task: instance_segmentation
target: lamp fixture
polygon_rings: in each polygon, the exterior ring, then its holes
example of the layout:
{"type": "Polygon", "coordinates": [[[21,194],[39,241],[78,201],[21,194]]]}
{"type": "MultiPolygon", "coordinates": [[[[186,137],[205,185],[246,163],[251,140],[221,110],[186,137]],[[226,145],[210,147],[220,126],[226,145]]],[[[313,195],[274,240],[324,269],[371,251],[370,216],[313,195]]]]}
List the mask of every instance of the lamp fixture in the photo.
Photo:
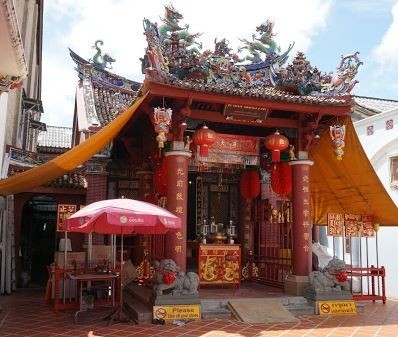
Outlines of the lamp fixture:
{"type": "Polygon", "coordinates": [[[320,139],[320,134],[318,130],[314,128],[312,129],[313,137],[316,139],[320,139]]]}

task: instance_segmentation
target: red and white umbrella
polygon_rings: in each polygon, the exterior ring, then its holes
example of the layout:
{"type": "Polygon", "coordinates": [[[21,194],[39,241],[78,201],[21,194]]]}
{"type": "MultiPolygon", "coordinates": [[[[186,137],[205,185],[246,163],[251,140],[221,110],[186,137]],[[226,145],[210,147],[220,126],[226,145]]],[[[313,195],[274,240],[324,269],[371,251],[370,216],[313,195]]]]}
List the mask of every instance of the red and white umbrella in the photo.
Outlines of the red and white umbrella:
{"type": "Polygon", "coordinates": [[[129,199],[110,199],[92,203],[75,213],[64,222],[61,230],[73,232],[90,233],[113,234],[163,234],[170,231],[176,231],[181,229],[181,218],[158,206],[146,202],[129,199]]]}
{"type": "MultiPolygon", "coordinates": [[[[181,218],[158,206],[145,202],[124,198],[122,199],[114,199],[104,200],[92,203],[72,215],[62,224],[62,228],[65,232],[65,239],[67,236],[67,232],[95,233],[104,234],[114,234],[121,235],[121,248],[120,252],[121,270],[121,276],[123,272],[123,235],[130,234],[162,234],[181,229],[181,218]]],[[[122,308],[123,300],[123,280],[120,276],[120,296],[119,319],[122,308]]],[[[66,250],[65,252],[65,269],[66,267],[66,250]]]]}

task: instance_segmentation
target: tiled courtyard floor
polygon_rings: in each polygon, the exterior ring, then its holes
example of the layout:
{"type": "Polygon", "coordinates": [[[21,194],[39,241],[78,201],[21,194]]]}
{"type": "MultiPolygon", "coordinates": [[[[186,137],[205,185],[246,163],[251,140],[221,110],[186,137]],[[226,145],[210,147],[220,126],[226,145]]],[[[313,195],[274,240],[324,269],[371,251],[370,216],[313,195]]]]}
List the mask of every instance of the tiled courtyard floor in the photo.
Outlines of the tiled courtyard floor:
{"type": "Polygon", "coordinates": [[[104,321],[74,323],[72,312],[64,312],[54,313],[49,305],[45,305],[43,292],[36,289],[18,291],[14,295],[0,297],[2,308],[0,315],[0,337],[23,336],[36,336],[40,337],[59,336],[87,336],[90,330],[96,336],[132,336],[136,337],[145,336],[159,336],[172,337],[177,336],[194,337],[230,337],[273,336],[304,336],[313,337],[324,336],[335,337],[352,336],[359,337],[382,336],[398,336],[398,302],[390,300],[384,305],[380,302],[375,303],[367,302],[357,315],[343,316],[297,316],[300,322],[280,324],[246,324],[233,319],[208,319],[189,323],[183,326],[167,325],[120,323],[108,326],[104,321]]]}

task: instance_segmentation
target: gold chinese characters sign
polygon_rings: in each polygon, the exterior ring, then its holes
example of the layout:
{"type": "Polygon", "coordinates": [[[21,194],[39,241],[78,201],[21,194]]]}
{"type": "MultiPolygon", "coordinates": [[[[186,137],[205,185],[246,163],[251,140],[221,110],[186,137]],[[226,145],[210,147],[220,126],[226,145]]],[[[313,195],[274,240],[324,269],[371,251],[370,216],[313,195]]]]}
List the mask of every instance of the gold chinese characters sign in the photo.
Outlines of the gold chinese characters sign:
{"type": "Polygon", "coordinates": [[[375,225],[373,222],[373,216],[371,215],[361,214],[363,215],[355,214],[327,213],[328,227],[328,236],[343,236],[350,237],[374,237],[376,232],[375,231],[375,225]]]}
{"type": "Polygon", "coordinates": [[[62,225],[65,221],[67,219],[76,212],[77,208],[77,205],[65,204],[60,204],[58,205],[57,220],[57,231],[61,231],[62,225]]]}

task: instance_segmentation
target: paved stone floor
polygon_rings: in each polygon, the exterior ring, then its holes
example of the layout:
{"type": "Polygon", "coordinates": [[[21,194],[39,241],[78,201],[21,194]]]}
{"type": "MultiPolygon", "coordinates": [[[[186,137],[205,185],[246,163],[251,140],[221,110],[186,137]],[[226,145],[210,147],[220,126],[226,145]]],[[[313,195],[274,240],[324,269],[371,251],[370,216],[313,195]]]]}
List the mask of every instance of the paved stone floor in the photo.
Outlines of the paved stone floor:
{"type": "Polygon", "coordinates": [[[132,336],[136,337],[145,336],[159,336],[172,337],[176,336],[193,337],[230,337],[273,336],[300,336],[317,337],[324,336],[335,337],[352,336],[359,337],[382,336],[398,336],[398,302],[390,300],[384,306],[381,302],[375,303],[369,302],[362,307],[357,315],[343,316],[297,316],[300,322],[280,324],[246,324],[233,319],[209,319],[188,323],[182,326],[171,325],[164,325],[121,323],[113,324],[109,326],[104,321],[89,321],[86,316],[78,325],[74,323],[72,312],[64,312],[54,313],[51,306],[45,304],[43,290],[31,289],[18,292],[8,296],[1,296],[0,301],[2,308],[0,315],[0,337],[23,336],[36,336],[40,337],[61,336],[86,337],[91,330],[94,336],[132,336]]]}

